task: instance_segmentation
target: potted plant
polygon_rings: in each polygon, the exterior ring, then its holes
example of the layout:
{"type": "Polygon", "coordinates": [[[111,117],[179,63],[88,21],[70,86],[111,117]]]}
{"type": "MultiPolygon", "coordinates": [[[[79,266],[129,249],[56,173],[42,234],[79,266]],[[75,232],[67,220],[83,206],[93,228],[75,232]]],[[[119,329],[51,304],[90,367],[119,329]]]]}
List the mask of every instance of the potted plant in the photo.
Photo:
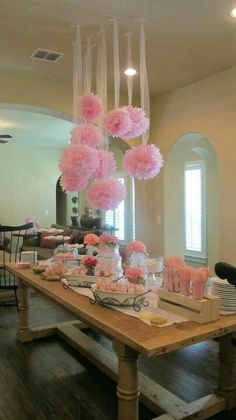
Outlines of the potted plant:
{"type": "Polygon", "coordinates": [[[72,204],[72,211],[73,215],[71,216],[72,226],[78,226],[80,225],[79,210],[78,211],[79,204],[79,200],[78,196],[74,196],[71,198],[72,204]]]}
{"type": "Polygon", "coordinates": [[[103,215],[102,210],[98,209],[95,209],[95,214],[94,225],[96,228],[101,229],[103,224],[103,215]]]}

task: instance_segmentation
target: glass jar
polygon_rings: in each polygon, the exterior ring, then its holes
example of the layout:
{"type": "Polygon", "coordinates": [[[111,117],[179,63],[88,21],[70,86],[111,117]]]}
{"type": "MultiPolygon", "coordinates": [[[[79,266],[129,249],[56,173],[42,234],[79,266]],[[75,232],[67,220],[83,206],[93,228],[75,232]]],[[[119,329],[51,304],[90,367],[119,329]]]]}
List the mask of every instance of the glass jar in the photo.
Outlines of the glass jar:
{"type": "Polygon", "coordinates": [[[71,246],[67,244],[62,244],[64,245],[59,245],[54,251],[53,259],[67,261],[74,260],[78,259],[78,252],[77,248],[71,247],[71,246]]]}
{"type": "Polygon", "coordinates": [[[105,245],[107,244],[100,246],[99,244],[97,258],[98,263],[97,265],[101,267],[106,267],[110,270],[109,271],[113,272],[115,280],[116,279],[123,277],[122,261],[121,257],[119,253],[119,246],[117,243],[115,246],[105,245]]]}
{"type": "Polygon", "coordinates": [[[133,252],[130,257],[130,263],[131,267],[138,267],[142,269],[145,275],[146,274],[148,273],[148,269],[146,264],[146,260],[147,258],[145,254],[141,252],[133,252]]]}

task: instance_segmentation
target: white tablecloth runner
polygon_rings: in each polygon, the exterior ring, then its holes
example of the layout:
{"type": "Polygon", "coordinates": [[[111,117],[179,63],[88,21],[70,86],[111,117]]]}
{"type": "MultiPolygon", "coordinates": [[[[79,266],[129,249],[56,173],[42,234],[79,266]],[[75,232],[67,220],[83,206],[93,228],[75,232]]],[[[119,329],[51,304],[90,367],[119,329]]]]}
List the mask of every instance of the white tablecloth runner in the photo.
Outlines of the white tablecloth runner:
{"type": "MultiPolygon", "coordinates": [[[[163,327],[171,325],[177,323],[181,323],[187,321],[187,319],[172,313],[162,310],[157,307],[157,292],[150,292],[146,298],[149,302],[149,306],[141,308],[140,312],[136,312],[132,307],[128,307],[110,306],[109,307],[115,310],[117,310],[131,316],[135,317],[148,324],[151,325],[149,319],[142,319],[140,316],[150,315],[148,318],[150,318],[153,316],[160,316],[166,318],[166,322],[163,324],[157,325],[157,327],[163,327]]],[[[77,287],[70,287],[71,289],[80,294],[88,297],[89,299],[93,297],[92,291],[87,288],[77,287]]]]}

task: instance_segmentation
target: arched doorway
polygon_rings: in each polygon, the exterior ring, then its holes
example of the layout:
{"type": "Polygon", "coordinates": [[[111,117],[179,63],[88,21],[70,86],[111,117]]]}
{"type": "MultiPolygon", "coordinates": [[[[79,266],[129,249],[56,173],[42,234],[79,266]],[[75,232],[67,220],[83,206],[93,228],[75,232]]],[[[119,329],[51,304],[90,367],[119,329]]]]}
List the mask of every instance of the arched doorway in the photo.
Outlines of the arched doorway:
{"type": "Polygon", "coordinates": [[[218,167],[216,155],[214,150],[207,138],[203,135],[198,133],[189,133],[182,136],[175,142],[168,155],[165,163],[164,176],[164,197],[165,231],[164,235],[165,251],[165,255],[180,255],[185,256],[186,262],[198,264],[209,264],[212,268],[218,259],[219,251],[219,196],[218,167]],[[205,254],[204,258],[190,257],[186,250],[186,186],[185,182],[186,178],[186,166],[192,163],[200,162],[204,165],[205,189],[204,197],[205,203],[201,203],[201,206],[205,206],[205,225],[201,220],[201,230],[205,229],[205,254]]]}

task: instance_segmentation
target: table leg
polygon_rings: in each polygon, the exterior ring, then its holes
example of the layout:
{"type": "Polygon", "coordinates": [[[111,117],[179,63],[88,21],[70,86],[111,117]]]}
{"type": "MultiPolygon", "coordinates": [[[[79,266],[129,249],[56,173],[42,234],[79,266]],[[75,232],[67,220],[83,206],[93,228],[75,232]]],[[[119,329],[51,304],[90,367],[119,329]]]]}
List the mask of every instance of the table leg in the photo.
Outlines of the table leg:
{"type": "Polygon", "coordinates": [[[226,409],[233,409],[236,405],[236,348],[235,343],[233,343],[234,339],[232,340],[234,334],[228,334],[219,338],[220,342],[219,355],[219,385],[217,389],[217,392],[225,397],[226,405],[226,409]]]}
{"type": "Polygon", "coordinates": [[[33,340],[33,336],[32,332],[29,327],[29,289],[25,283],[20,279],[18,279],[18,292],[19,302],[18,306],[19,310],[19,324],[17,334],[19,341],[23,342],[27,342],[33,340]]]}
{"type": "Polygon", "coordinates": [[[131,348],[122,343],[116,341],[113,343],[113,347],[117,354],[118,358],[118,382],[117,386],[118,406],[118,420],[122,420],[126,419],[133,420],[138,420],[138,409],[139,395],[138,378],[137,361],[139,353],[131,348]]]}

